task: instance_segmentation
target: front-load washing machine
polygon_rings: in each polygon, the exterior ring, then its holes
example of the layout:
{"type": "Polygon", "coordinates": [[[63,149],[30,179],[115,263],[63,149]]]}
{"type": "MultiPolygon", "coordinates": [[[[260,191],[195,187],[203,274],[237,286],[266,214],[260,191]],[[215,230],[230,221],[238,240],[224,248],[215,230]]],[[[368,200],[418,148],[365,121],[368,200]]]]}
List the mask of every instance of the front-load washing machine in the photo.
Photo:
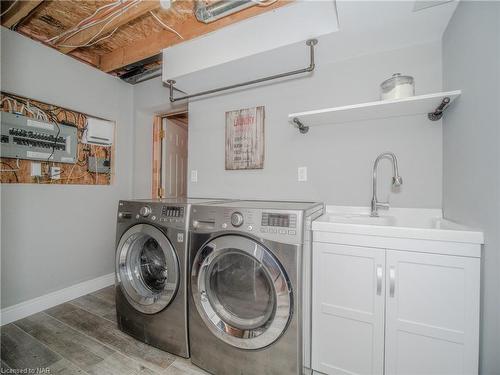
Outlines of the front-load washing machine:
{"type": "Polygon", "coordinates": [[[189,332],[191,347],[191,361],[196,365],[214,374],[220,375],[289,374],[301,374],[310,372],[310,313],[311,221],[323,213],[323,203],[238,201],[205,206],[193,205],[191,210],[189,255],[191,264],[189,308],[189,332]]]}
{"type": "Polygon", "coordinates": [[[193,202],[199,204],[211,201],[206,199],[169,199],[165,200],[152,200],[120,201],[118,206],[115,268],[116,304],[118,328],[141,341],[182,357],[189,357],[189,348],[187,322],[187,228],[190,206],[193,202]]]}

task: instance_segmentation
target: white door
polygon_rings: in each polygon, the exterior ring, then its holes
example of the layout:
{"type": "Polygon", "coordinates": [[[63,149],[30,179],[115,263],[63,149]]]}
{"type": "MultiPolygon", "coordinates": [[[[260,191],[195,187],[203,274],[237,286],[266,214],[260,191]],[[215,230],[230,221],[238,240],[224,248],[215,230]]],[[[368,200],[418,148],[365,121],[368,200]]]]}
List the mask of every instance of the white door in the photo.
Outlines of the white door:
{"type": "Polygon", "coordinates": [[[188,144],[188,134],[187,123],[183,123],[170,118],[163,118],[163,131],[164,133],[162,149],[163,157],[162,170],[163,176],[162,181],[165,194],[164,195],[165,198],[185,197],[187,194],[187,166],[188,144]]]}
{"type": "Polygon", "coordinates": [[[387,297],[386,310],[386,375],[428,375],[437,374],[441,375],[478,374],[479,306],[479,259],[463,257],[388,250],[386,268],[387,297]]]}
{"type": "Polygon", "coordinates": [[[313,249],[313,270],[312,369],[327,374],[384,374],[384,322],[385,284],[384,280],[385,264],[385,249],[349,246],[314,242],[313,249]]]}

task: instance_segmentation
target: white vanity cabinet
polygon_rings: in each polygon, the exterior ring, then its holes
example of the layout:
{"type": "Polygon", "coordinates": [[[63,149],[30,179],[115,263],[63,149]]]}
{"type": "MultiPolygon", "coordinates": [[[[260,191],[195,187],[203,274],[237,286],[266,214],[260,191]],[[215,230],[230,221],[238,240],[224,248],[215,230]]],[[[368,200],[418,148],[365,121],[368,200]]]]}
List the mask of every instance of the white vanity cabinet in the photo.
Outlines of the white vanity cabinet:
{"type": "Polygon", "coordinates": [[[312,334],[312,369],[327,374],[382,374],[384,366],[384,351],[385,271],[385,250],[314,242],[313,247],[313,287],[312,334]]]}
{"type": "Polygon", "coordinates": [[[371,235],[321,232],[315,231],[313,244],[312,367],[315,373],[334,374],[438,375],[478,374],[479,331],[480,244],[379,237],[371,235]]]}

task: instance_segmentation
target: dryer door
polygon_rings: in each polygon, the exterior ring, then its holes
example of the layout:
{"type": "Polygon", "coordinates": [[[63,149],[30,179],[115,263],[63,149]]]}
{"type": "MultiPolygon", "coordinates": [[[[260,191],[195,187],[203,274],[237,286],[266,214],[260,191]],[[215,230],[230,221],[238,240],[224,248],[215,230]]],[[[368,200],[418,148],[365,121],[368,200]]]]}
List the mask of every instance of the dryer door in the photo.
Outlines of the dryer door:
{"type": "Polygon", "coordinates": [[[194,261],[191,275],[193,299],[200,315],[209,329],[223,341],[233,346],[244,349],[258,349],[270,345],[281,336],[287,327],[293,311],[293,295],[287,275],[279,262],[266,247],[252,239],[238,235],[226,235],[214,239],[203,246],[198,252],[194,261]]]}
{"type": "Polygon", "coordinates": [[[148,314],[153,314],[165,309],[174,297],[178,288],[179,280],[179,266],[176,254],[171,244],[165,235],[156,227],[146,224],[138,224],[127,230],[120,239],[116,254],[116,273],[118,282],[129,303],[138,311],[148,314]]]}

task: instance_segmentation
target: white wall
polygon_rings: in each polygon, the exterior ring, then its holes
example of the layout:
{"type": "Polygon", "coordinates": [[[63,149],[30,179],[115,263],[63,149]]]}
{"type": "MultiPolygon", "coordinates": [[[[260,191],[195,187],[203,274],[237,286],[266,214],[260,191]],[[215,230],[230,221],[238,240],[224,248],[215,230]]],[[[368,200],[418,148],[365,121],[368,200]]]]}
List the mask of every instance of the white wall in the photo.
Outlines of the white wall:
{"type": "Polygon", "coordinates": [[[445,89],[462,89],[462,95],[446,113],[443,122],[443,152],[444,156],[443,209],[446,217],[483,230],[485,234],[485,245],[483,251],[482,280],[481,332],[480,373],[487,375],[500,374],[500,198],[500,17],[500,2],[460,2],[456,11],[443,37],[443,84],[445,89]]]}
{"type": "Polygon", "coordinates": [[[118,199],[131,197],[133,132],[132,86],[9,30],[1,27],[1,90],[116,121],[117,129],[115,169],[115,182],[110,186],[7,184],[2,186],[1,197],[2,215],[1,262],[1,302],[2,308],[90,279],[113,272],[114,266],[115,217],[118,199]]]}
{"type": "MultiPolygon", "coordinates": [[[[312,77],[300,78],[191,101],[189,105],[189,170],[198,170],[198,183],[189,183],[188,192],[189,196],[203,196],[245,198],[315,200],[341,205],[368,205],[371,197],[371,171],[374,159],[382,151],[393,151],[398,156],[404,183],[401,193],[390,196],[393,206],[441,208],[442,154],[442,133],[441,122],[429,122],[424,115],[310,128],[309,134],[302,135],[287,122],[288,113],[318,108],[378,100],[380,83],[396,71],[415,76],[417,94],[440,91],[442,83],[441,46],[439,42],[369,55],[324,65],[318,60],[318,68],[312,77]],[[266,112],[265,135],[265,164],[263,170],[238,171],[224,171],[224,156],[225,111],[264,104],[266,112]],[[297,170],[299,166],[308,166],[308,182],[297,182],[297,170]]],[[[388,193],[390,164],[385,162],[381,164],[380,198],[384,199],[388,193]]]]}

